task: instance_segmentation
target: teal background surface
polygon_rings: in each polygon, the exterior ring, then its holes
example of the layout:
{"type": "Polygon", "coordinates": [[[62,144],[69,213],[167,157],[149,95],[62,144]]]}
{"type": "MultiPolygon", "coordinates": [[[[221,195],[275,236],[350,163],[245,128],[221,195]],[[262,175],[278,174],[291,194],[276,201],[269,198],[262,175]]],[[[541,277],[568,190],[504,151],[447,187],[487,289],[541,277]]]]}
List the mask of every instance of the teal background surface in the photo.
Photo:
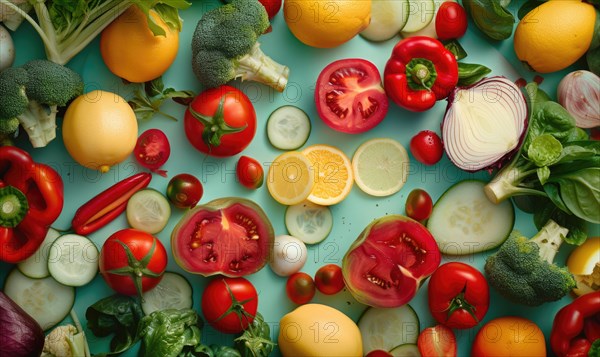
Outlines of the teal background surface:
{"type": "MultiPolygon", "coordinates": [[[[305,46],[290,33],[281,11],[272,22],[273,31],[260,39],[264,52],[278,62],[290,66],[289,84],[282,94],[260,84],[232,82],[249,96],[257,111],[258,127],[254,140],[242,154],[253,157],[266,165],[282,152],[269,145],[265,132],[266,120],[271,112],[282,105],[290,104],[298,106],[308,113],[312,122],[312,133],[306,145],[324,143],[337,146],[350,157],[362,142],[375,137],[391,137],[407,147],[412,136],[421,130],[428,129],[438,132],[447,102],[439,101],[432,110],[419,114],[405,111],[391,103],[388,115],[378,127],[364,134],[352,135],[335,132],[324,125],[317,115],[313,99],[315,82],[321,69],[334,60],[359,57],[372,61],[382,73],[386,62],[399,37],[380,43],[371,43],[358,36],[344,45],[331,49],[319,49],[305,46]]],[[[428,167],[422,165],[411,157],[408,181],[401,191],[389,197],[377,198],[366,195],[355,185],[347,199],[331,208],[334,218],[334,226],[328,238],[320,244],[309,246],[307,263],[302,270],[312,276],[320,266],[330,263],[340,264],[346,250],[366,225],[374,219],[389,214],[404,214],[405,198],[413,188],[426,188],[435,202],[452,183],[471,178],[490,179],[486,171],[475,174],[459,171],[445,157],[438,164],[428,167]]],[[[235,167],[239,155],[223,159],[208,157],[195,150],[186,139],[183,129],[184,107],[174,103],[166,103],[163,110],[179,118],[176,123],[158,115],[149,121],[140,122],[139,132],[152,128],[160,128],[169,136],[172,150],[171,157],[164,167],[170,177],[183,172],[194,174],[203,182],[205,192],[201,204],[223,196],[239,196],[251,199],[260,204],[268,214],[277,234],[287,234],[284,224],[284,207],[271,198],[265,186],[251,192],[236,182],[235,167]]],[[[131,157],[104,174],[81,167],[68,155],[62,142],[59,119],[58,137],[46,148],[32,149],[27,139],[21,136],[16,143],[31,153],[36,160],[49,164],[61,174],[65,185],[65,207],[54,227],[67,230],[76,209],[96,194],[118,181],[143,170],[131,157]]],[[[469,55],[463,62],[484,64],[493,70],[492,75],[503,75],[514,81],[521,77],[531,81],[535,74],[524,68],[515,57],[511,39],[500,42],[488,40],[470,21],[468,32],[460,41],[469,55]]],[[[191,38],[197,22],[203,12],[218,5],[218,1],[194,1],[193,7],[181,13],[184,23],[178,56],[164,76],[166,86],[200,92],[201,88],[191,70],[191,38]]],[[[296,307],[286,297],[285,286],[286,279],[275,275],[268,266],[257,273],[247,277],[257,288],[259,295],[259,310],[272,328],[272,336],[276,341],[280,317],[296,307]]],[[[87,91],[101,89],[127,96],[133,87],[125,85],[106,68],[100,55],[98,38],[67,65],[83,76],[87,91]]],[[[539,325],[545,333],[547,343],[554,314],[573,298],[569,296],[557,302],[531,308],[513,305],[504,300],[491,289],[491,307],[483,323],[499,316],[512,315],[527,317],[539,325]]],[[[31,59],[45,57],[41,39],[28,23],[24,23],[14,35],[17,55],[15,66],[31,59]]],[[[88,285],[77,289],[75,309],[83,322],[87,306],[112,293],[99,275],[88,285]]],[[[317,293],[313,301],[336,307],[356,321],[365,307],[354,300],[346,290],[332,297],[317,293]]],[[[422,328],[435,325],[427,307],[427,282],[409,304],[418,312],[422,328]]],[[[108,236],[118,230],[128,227],[125,216],[121,215],[109,225],[89,236],[100,248],[108,236]]],[[[459,356],[468,356],[471,344],[478,327],[456,331],[459,345],[459,356]]],[[[559,80],[573,68],[581,68],[584,63],[578,63],[566,70],[545,76],[541,87],[553,97],[559,80]]],[[[456,257],[444,256],[443,262],[462,261],[481,269],[489,252],[456,257]]],[[[194,307],[199,309],[201,293],[209,278],[185,273],[194,289],[194,307]]],[[[168,226],[156,236],[169,248],[170,232],[185,212],[174,208],[168,226]]],[[[518,211],[515,227],[528,236],[536,233],[531,216],[518,211]]],[[[234,337],[223,335],[207,327],[202,332],[206,343],[230,343],[234,337]]],[[[106,352],[109,338],[99,339],[87,330],[88,339],[93,353],[106,352]]],[[[164,193],[169,179],[154,174],[150,186],[164,193]]],[[[555,261],[562,265],[572,247],[564,245],[555,261]]],[[[0,285],[12,266],[1,263],[0,285]]],[[[170,254],[168,270],[182,272],[170,254]]],[[[591,235],[599,235],[599,226],[593,226],[591,235]]],[[[122,356],[135,356],[134,349],[122,356]]]]}

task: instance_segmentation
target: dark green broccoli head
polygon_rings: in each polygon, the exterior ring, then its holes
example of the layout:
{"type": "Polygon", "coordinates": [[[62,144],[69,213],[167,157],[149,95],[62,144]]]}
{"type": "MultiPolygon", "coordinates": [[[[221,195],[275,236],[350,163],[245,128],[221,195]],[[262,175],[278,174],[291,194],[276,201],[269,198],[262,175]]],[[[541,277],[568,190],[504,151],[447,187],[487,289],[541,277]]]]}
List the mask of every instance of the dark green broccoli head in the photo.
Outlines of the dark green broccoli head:
{"type": "Polygon", "coordinates": [[[28,73],[22,67],[9,67],[0,73],[0,93],[3,93],[0,97],[0,119],[12,119],[23,113],[27,109],[29,102],[26,92],[26,88],[28,81],[28,73]]]}
{"type": "Polygon", "coordinates": [[[221,52],[215,51],[199,51],[196,55],[192,64],[193,71],[202,84],[208,87],[216,87],[220,85],[225,81],[233,79],[235,72],[233,62],[224,56],[221,52]]]}
{"type": "Polygon", "coordinates": [[[73,98],[83,93],[83,81],[79,74],[68,68],[47,60],[31,60],[21,67],[26,70],[29,76],[29,82],[26,89],[27,95],[29,98],[43,104],[50,105],[64,106],[73,98]]]}

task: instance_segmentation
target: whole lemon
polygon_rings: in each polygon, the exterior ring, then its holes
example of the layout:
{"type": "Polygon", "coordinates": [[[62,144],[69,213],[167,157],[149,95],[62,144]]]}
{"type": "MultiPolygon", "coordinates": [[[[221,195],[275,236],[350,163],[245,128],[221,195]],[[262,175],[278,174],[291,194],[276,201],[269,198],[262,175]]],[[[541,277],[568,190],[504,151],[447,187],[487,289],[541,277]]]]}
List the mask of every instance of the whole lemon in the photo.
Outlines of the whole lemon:
{"type": "Polygon", "coordinates": [[[514,47],[517,57],[533,70],[542,73],[548,73],[558,71],[569,66],[578,60],[589,48],[593,36],[596,14],[594,7],[590,4],[575,0],[555,0],[546,2],[529,12],[518,24],[514,36],[514,47]]]}
{"type": "Polygon", "coordinates": [[[298,356],[309,357],[326,356],[349,357],[362,357],[363,351],[362,338],[358,326],[347,316],[335,308],[321,304],[304,304],[282,317],[280,321],[280,329],[278,339],[278,344],[283,356],[298,356]]]}
{"type": "Polygon", "coordinates": [[[293,35],[306,45],[321,48],[329,48],[338,46],[350,40],[369,25],[371,13],[371,0],[285,0],[283,8],[285,20],[293,35]]]}
{"type": "Polygon", "coordinates": [[[103,173],[109,171],[110,167],[123,161],[131,154],[136,144],[138,133],[138,126],[136,117],[134,112],[125,99],[115,93],[97,90],[80,96],[73,101],[68,107],[63,120],[62,131],[64,145],[72,158],[84,167],[99,170],[103,173]]]}

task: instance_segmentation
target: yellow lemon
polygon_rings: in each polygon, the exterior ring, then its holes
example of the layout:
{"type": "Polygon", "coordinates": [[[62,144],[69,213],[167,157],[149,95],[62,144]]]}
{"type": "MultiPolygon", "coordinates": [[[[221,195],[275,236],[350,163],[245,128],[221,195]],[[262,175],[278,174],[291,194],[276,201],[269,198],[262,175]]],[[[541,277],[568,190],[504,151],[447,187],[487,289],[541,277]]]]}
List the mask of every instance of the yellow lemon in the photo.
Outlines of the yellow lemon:
{"type": "Polygon", "coordinates": [[[302,42],[307,45],[320,48],[329,48],[338,46],[350,40],[370,24],[371,0],[286,0],[283,5],[284,17],[291,32],[302,42]]]}
{"type": "Polygon", "coordinates": [[[114,93],[97,90],[80,96],[69,105],[65,114],[62,127],[63,142],[71,157],[82,166],[106,172],[114,165],[124,161],[132,152],[136,144],[138,133],[138,126],[135,114],[125,99],[114,93]]]}
{"type": "Polygon", "coordinates": [[[558,71],[569,66],[578,60],[589,48],[593,36],[596,13],[592,5],[579,1],[556,0],[546,2],[529,12],[518,24],[514,36],[514,47],[517,57],[535,71],[542,73],[548,73],[558,71]]]}
{"type": "Polygon", "coordinates": [[[583,281],[580,276],[590,275],[594,272],[594,268],[600,263],[600,237],[590,237],[581,245],[576,247],[570,254],[567,260],[567,266],[570,272],[576,276],[577,287],[572,291],[577,295],[581,295],[595,291],[594,290],[589,281],[583,281]]]}

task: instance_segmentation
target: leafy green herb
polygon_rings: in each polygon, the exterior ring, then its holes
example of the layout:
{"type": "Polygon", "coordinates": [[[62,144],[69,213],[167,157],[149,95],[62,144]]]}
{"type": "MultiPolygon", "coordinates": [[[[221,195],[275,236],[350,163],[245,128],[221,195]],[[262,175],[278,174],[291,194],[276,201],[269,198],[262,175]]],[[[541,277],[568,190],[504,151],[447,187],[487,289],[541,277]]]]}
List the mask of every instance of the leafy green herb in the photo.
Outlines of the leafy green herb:
{"type": "Polygon", "coordinates": [[[184,348],[192,349],[201,344],[201,327],[197,313],[191,309],[169,309],[156,311],[147,316],[143,317],[139,324],[138,331],[138,335],[142,342],[141,348],[139,352],[140,357],[152,356],[171,357],[178,357],[184,352],[184,348]]]}
{"type": "Polygon", "coordinates": [[[491,73],[491,69],[483,65],[458,62],[458,71],[459,77],[458,82],[458,86],[468,86],[474,84],[480,80],[488,74],[491,73]]]}
{"type": "Polygon", "coordinates": [[[244,332],[241,336],[235,339],[236,347],[241,353],[241,357],[266,357],[271,353],[275,345],[270,336],[270,327],[264,320],[261,314],[257,312],[253,321],[244,332]]]}
{"type": "Polygon", "coordinates": [[[503,40],[509,38],[512,34],[515,18],[506,8],[509,2],[503,3],[497,0],[463,0],[463,5],[479,29],[489,37],[495,40],[503,40]]]}
{"type": "Polygon", "coordinates": [[[457,61],[458,61],[467,57],[467,53],[459,42],[455,40],[453,40],[445,44],[446,49],[447,49],[453,53],[457,61]]]}
{"type": "Polygon", "coordinates": [[[103,355],[109,355],[122,353],[130,348],[138,342],[137,332],[138,324],[144,315],[138,301],[134,298],[117,294],[100,300],[91,306],[86,311],[87,325],[95,336],[102,337],[114,335],[110,343],[110,352],[103,355]]]}
{"type": "Polygon", "coordinates": [[[519,20],[523,19],[526,15],[534,9],[547,1],[548,0],[529,0],[524,2],[521,6],[518,11],[518,16],[519,20]]]}
{"type": "Polygon", "coordinates": [[[553,136],[549,134],[543,134],[536,137],[530,144],[528,150],[528,157],[537,167],[545,167],[558,161],[561,156],[563,148],[561,143],[553,136]]]}
{"type": "Polygon", "coordinates": [[[179,104],[188,105],[195,96],[194,92],[189,90],[179,91],[172,88],[165,88],[162,77],[158,77],[157,79],[141,84],[139,88],[134,93],[134,97],[129,100],[129,104],[133,109],[138,119],[143,120],[148,120],[158,113],[172,120],[177,121],[177,118],[160,110],[161,107],[167,99],[171,99],[179,104]]]}

